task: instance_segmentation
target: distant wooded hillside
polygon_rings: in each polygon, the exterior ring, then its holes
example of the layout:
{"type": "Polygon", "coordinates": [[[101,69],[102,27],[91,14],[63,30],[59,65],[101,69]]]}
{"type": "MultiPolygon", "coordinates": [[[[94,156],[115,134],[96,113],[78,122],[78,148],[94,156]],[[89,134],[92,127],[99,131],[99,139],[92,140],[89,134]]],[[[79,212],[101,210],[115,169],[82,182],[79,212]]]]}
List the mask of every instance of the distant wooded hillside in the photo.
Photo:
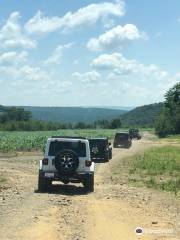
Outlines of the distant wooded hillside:
{"type": "MultiPolygon", "coordinates": [[[[123,127],[154,127],[154,123],[162,109],[164,103],[154,103],[156,104],[145,105],[134,109],[128,112],[128,111],[116,109],[94,108],[86,107],[88,108],[78,107],[33,107],[27,106],[22,108],[32,113],[32,118],[35,119],[44,121],[48,122],[61,123],[70,123],[75,124],[79,122],[87,124],[91,124],[100,120],[111,120],[115,118],[120,119],[123,127]]],[[[0,115],[7,111],[8,107],[0,106],[0,115]]]]}
{"type": "Polygon", "coordinates": [[[122,126],[125,127],[131,127],[135,126],[140,127],[154,127],[155,120],[156,120],[160,113],[163,107],[163,103],[156,103],[154,104],[146,105],[139,107],[136,108],[126,113],[122,116],[121,117],[122,126]]]}
{"type": "Polygon", "coordinates": [[[0,107],[0,112],[5,112],[7,109],[7,107],[2,106],[1,104],[0,107]]]}
{"type": "Polygon", "coordinates": [[[109,120],[119,117],[123,114],[127,112],[128,111],[115,109],[96,108],[92,108],[74,107],[35,107],[25,106],[24,109],[30,111],[32,114],[33,119],[37,119],[39,120],[55,122],[68,123],[78,123],[76,122],[92,123],[95,121],[104,119],[109,120]]]}

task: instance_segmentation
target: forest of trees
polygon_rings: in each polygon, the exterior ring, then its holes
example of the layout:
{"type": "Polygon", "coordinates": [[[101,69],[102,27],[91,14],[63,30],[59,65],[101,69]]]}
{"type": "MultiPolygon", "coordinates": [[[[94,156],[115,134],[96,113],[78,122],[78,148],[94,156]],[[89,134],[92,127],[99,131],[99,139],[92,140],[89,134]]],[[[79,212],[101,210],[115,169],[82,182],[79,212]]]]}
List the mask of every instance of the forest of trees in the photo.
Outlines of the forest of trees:
{"type": "Polygon", "coordinates": [[[168,135],[169,134],[180,134],[180,83],[178,83],[165,94],[165,100],[163,109],[158,118],[156,122],[155,127],[156,132],[160,137],[164,137],[168,135]]]}
{"type": "Polygon", "coordinates": [[[48,122],[72,123],[76,123],[81,122],[88,124],[90,123],[91,124],[96,121],[104,119],[109,120],[120,117],[120,116],[128,111],[125,110],[101,107],[49,107],[29,106],[22,106],[25,110],[30,111],[32,114],[32,118],[38,120],[40,120],[48,122]]]}
{"type": "Polygon", "coordinates": [[[109,120],[99,120],[91,124],[89,123],[80,122],[74,123],[59,123],[36,120],[32,119],[32,116],[30,111],[26,111],[22,108],[10,107],[6,107],[0,106],[0,130],[3,131],[39,131],[65,129],[88,129],[102,128],[106,129],[107,128],[113,129],[120,128],[121,126],[121,122],[119,118],[117,118],[107,121],[109,120]]]}
{"type": "Polygon", "coordinates": [[[120,117],[122,124],[123,127],[139,127],[150,128],[154,127],[156,119],[157,119],[163,107],[163,103],[153,103],[155,104],[151,104],[138,107],[126,113],[121,116],[120,117]]]}
{"type": "Polygon", "coordinates": [[[36,131],[47,130],[56,130],[62,127],[60,124],[51,123],[49,122],[45,122],[37,120],[33,120],[32,117],[31,112],[29,111],[25,111],[23,108],[9,107],[0,106],[0,130],[3,131],[33,131],[38,130],[36,131]]]}
{"type": "Polygon", "coordinates": [[[5,123],[11,121],[25,121],[25,122],[30,120],[32,117],[31,113],[30,111],[26,111],[22,108],[11,107],[7,108],[1,106],[0,124],[1,123],[5,123]]]}

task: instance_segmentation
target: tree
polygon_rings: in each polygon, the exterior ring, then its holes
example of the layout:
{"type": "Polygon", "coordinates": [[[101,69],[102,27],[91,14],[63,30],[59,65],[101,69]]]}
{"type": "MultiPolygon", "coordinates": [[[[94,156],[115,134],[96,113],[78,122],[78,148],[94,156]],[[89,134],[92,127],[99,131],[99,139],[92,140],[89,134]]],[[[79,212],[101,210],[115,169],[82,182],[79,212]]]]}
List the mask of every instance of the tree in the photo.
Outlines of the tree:
{"type": "Polygon", "coordinates": [[[75,124],[74,128],[77,129],[85,129],[86,127],[85,123],[81,122],[77,122],[79,123],[75,124]]]}
{"type": "Polygon", "coordinates": [[[31,117],[31,112],[27,111],[26,112],[23,108],[9,107],[11,108],[7,108],[5,112],[1,115],[1,122],[14,121],[28,121],[30,120],[32,116],[31,117]]]}
{"type": "Polygon", "coordinates": [[[118,118],[113,119],[110,123],[110,128],[115,129],[122,127],[121,126],[121,120],[118,118]]]}
{"type": "Polygon", "coordinates": [[[155,128],[156,132],[160,137],[164,137],[169,134],[176,134],[180,133],[180,83],[177,83],[173,88],[169,89],[165,95],[165,98],[164,107],[162,111],[155,124],[155,128]]]}
{"type": "Polygon", "coordinates": [[[98,120],[94,122],[94,126],[95,128],[99,128],[108,129],[109,127],[109,121],[104,119],[100,120],[98,120]]]}

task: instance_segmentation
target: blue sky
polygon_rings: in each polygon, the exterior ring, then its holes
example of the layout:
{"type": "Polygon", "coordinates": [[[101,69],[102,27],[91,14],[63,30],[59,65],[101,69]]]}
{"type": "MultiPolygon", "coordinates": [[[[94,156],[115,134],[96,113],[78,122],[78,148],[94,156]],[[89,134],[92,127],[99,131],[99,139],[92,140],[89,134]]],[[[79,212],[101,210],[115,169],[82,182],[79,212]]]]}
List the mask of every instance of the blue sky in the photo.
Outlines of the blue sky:
{"type": "Polygon", "coordinates": [[[180,81],[180,0],[153,0],[149,1],[145,0],[105,1],[56,0],[48,1],[43,0],[31,1],[20,0],[18,1],[2,0],[0,11],[0,87],[1,91],[0,104],[7,105],[61,106],[137,106],[162,101],[164,93],[176,83],[180,81]]]}

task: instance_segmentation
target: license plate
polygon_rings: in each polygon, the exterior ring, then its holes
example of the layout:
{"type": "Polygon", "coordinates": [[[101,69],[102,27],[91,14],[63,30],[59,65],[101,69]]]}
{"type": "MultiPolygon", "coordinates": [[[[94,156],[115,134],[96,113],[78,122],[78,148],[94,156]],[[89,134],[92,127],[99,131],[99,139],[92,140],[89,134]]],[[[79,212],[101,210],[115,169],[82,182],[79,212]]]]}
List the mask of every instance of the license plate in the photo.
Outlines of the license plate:
{"type": "Polygon", "coordinates": [[[49,178],[53,178],[54,177],[54,173],[45,173],[45,177],[49,178]]]}

